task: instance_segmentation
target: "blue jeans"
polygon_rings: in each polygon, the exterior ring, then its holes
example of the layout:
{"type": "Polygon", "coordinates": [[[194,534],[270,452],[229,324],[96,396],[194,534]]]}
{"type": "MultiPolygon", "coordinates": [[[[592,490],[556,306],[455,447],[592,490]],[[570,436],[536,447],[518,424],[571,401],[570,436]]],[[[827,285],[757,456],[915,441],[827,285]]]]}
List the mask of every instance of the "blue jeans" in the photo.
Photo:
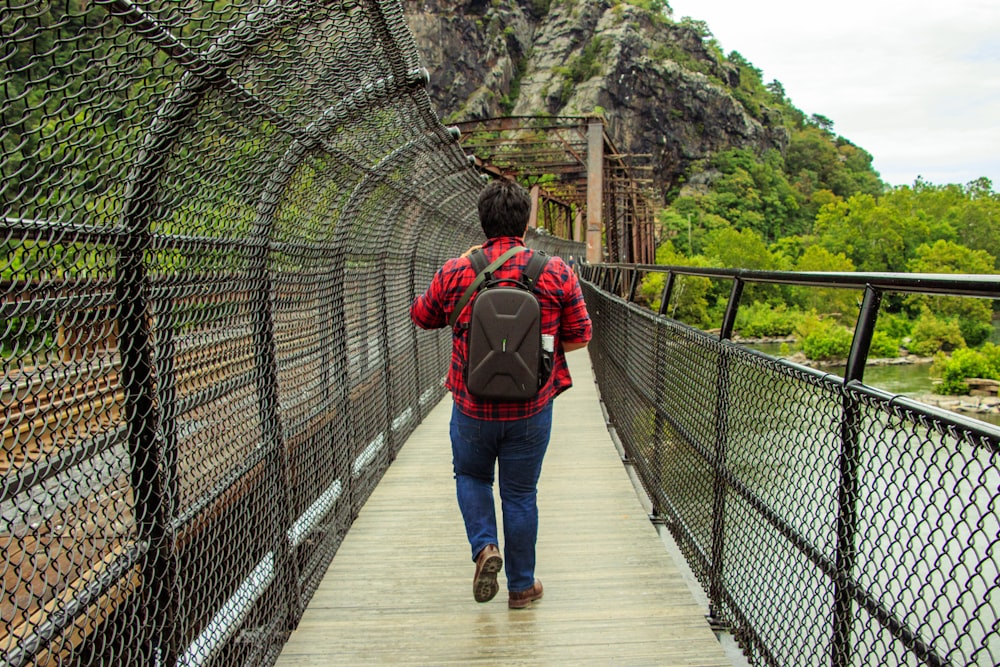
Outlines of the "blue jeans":
{"type": "Polygon", "coordinates": [[[453,407],[450,430],[458,502],[464,521],[473,559],[487,544],[499,545],[493,492],[494,468],[499,463],[499,484],[504,535],[504,563],[509,592],[520,592],[531,588],[534,582],[535,550],[538,529],[537,484],[550,437],[552,421],[552,403],[539,413],[526,419],[511,421],[478,420],[463,414],[453,407]]]}

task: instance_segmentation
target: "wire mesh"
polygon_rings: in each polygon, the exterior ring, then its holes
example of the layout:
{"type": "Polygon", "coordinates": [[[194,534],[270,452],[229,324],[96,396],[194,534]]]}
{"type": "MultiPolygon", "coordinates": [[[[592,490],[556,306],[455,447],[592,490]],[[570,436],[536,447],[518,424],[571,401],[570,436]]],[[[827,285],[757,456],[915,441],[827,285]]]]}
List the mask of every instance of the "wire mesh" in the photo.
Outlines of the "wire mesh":
{"type": "Polygon", "coordinates": [[[594,324],[591,357],[611,422],[654,505],[654,512],[663,518],[709,598],[715,622],[732,629],[752,665],[994,665],[1000,663],[1000,522],[996,505],[1000,494],[1000,429],[924,408],[914,401],[750,351],[641,308],[584,280],[583,289],[594,324]]]}
{"type": "Polygon", "coordinates": [[[270,664],[296,622],[359,508],[408,434],[442,394],[448,337],[404,326],[410,299],[446,257],[480,239],[474,201],[482,182],[429,105],[413,44],[398,3],[352,0],[329,2],[28,2],[0,6],[0,148],[2,364],[2,595],[0,599],[0,654],[8,665],[270,664]]]}
{"type": "MultiPolygon", "coordinates": [[[[65,0],[58,4],[29,0],[0,6],[0,174],[2,433],[0,652],[8,665],[271,664],[308,602],[352,521],[407,435],[439,399],[450,352],[449,336],[405,326],[409,301],[449,255],[480,240],[474,198],[482,184],[452,136],[435,118],[398,2],[370,0],[198,3],[65,0]]],[[[591,350],[605,401],[644,483],[713,601],[713,614],[733,627],[753,661],[762,664],[998,664],[997,436],[923,412],[904,401],[744,351],[585,286],[597,336],[591,350]]],[[[534,233],[530,245],[583,259],[585,246],[534,233]]]]}

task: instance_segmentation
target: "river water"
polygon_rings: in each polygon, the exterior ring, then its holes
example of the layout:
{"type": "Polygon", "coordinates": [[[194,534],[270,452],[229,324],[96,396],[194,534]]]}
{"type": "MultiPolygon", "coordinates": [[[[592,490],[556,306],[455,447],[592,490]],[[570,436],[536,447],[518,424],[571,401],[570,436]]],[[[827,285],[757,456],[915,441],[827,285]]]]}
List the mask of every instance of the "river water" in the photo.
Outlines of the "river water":
{"type": "MultiPolygon", "coordinates": [[[[864,383],[884,391],[909,397],[919,401],[922,396],[933,394],[933,380],[930,374],[931,363],[908,363],[910,364],[868,365],[864,372],[864,383]]],[[[743,346],[776,357],[780,357],[781,343],[751,343],[743,346]]],[[[973,413],[963,412],[962,414],[985,422],[1000,426],[1000,414],[990,413],[973,413]]],[[[823,367],[823,371],[843,376],[845,370],[844,366],[823,367]]],[[[996,332],[994,338],[998,337],[996,332]]]]}
{"type": "MultiPolygon", "coordinates": [[[[860,484],[866,499],[857,508],[859,550],[854,570],[861,584],[894,616],[909,624],[925,619],[910,628],[941,657],[952,651],[946,664],[992,667],[1000,665],[996,597],[1000,580],[1000,558],[997,551],[1000,522],[996,507],[1000,479],[994,453],[985,448],[959,453],[935,440],[912,450],[900,443],[871,438],[859,464],[860,484]]],[[[809,636],[797,645],[777,645],[791,654],[801,646],[822,646],[830,641],[828,627],[806,621],[825,611],[823,598],[789,595],[780,614],[748,597],[744,604],[749,617],[759,619],[761,632],[780,634],[784,625],[798,624],[809,636]]],[[[863,381],[869,386],[917,400],[934,392],[929,363],[866,366],[863,381]]],[[[866,624],[879,625],[862,610],[856,608],[858,643],[850,665],[886,667],[913,667],[918,661],[898,646],[886,649],[888,632],[862,630],[866,624]]],[[[825,576],[812,569],[805,556],[794,555],[800,569],[772,560],[766,553],[748,576],[749,590],[768,590],[768,581],[781,581],[783,567],[802,573],[803,588],[821,591],[825,576]]],[[[836,520],[819,512],[803,519],[803,534],[817,535],[816,544],[834,544],[836,520]]],[[[812,474],[814,487],[835,486],[833,481],[793,465],[787,471],[787,480],[812,474]]],[[[789,662],[811,667],[830,664],[826,655],[808,656],[798,655],[789,662]]],[[[780,357],[780,343],[744,345],[773,357],[780,357]]],[[[962,412],[963,416],[1000,426],[1000,415],[962,412]]],[[[803,423],[803,433],[791,435],[793,440],[809,443],[810,426],[803,423]]],[[[825,367],[821,371],[843,375],[845,367],[825,367]]],[[[739,542],[731,548],[745,550],[754,546],[739,542]]],[[[784,468],[774,465],[772,475],[784,468]]],[[[780,460],[795,461],[794,455],[780,460]]]]}

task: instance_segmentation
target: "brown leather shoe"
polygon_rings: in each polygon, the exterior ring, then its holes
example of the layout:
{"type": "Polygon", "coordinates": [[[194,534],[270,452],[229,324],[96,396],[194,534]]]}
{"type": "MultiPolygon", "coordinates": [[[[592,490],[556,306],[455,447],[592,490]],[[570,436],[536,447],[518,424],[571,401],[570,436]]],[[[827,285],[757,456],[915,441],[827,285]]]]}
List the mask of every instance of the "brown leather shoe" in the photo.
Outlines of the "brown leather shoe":
{"type": "Polygon", "coordinates": [[[541,582],[537,579],[535,579],[531,588],[520,592],[510,592],[508,604],[509,608],[514,609],[522,609],[528,607],[531,603],[541,599],[543,596],[543,587],[541,582]]]}
{"type": "Polygon", "coordinates": [[[474,599],[478,602],[486,602],[494,598],[499,589],[497,581],[497,574],[501,568],[503,563],[498,547],[494,545],[488,545],[481,550],[476,559],[476,566],[473,584],[474,599]]]}

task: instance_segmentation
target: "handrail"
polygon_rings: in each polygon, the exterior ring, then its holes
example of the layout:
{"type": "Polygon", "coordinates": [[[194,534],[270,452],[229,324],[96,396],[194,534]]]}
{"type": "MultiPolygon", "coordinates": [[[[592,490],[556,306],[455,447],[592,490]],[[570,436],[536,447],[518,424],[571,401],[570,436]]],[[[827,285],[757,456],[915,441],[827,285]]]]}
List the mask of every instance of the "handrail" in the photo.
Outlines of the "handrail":
{"type": "Polygon", "coordinates": [[[610,291],[625,283],[624,277],[631,276],[628,299],[633,300],[639,279],[643,273],[667,273],[667,278],[661,296],[660,315],[664,314],[675,283],[674,276],[680,275],[733,280],[733,285],[720,329],[719,340],[731,338],[744,283],[751,283],[807,286],[821,288],[864,289],[864,298],[857,320],[844,378],[845,382],[862,381],[883,293],[889,292],[998,299],[1000,295],[1000,274],[939,274],[858,272],[800,272],[641,264],[608,263],[581,265],[581,275],[610,291]]]}
{"type": "Polygon", "coordinates": [[[653,515],[670,528],[710,599],[710,616],[718,627],[732,627],[745,651],[767,664],[811,664],[824,651],[826,664],[845,667],[891,646],[928,665],[956,664],[956,655],[985,659],[997,624],[961,596],[997,588],[995,546],[996,451],[1000,451],[1000,428],[864,385],[863,374],[882,296],[889,292],[1000,299],[1000,275],[789,272],[630,264],[580,264],[579,269],[595,325],[591,354],[609,417],[654,504],[653,515]],[[844,378],[742,348],[729,340],[744,287],[748,282],[864,290],[844,378]],[[632,303],[643,273],[665,272],[664,305],[679,274],[733,282],[718,336],[680,323],[632,303]],[[775,636],[775,626],[790,623],[799,631],[787,640],[775,636]],[[913,600],[935,608],[939,616],[911,610],[913,600]],[[933,587],[909,573],[931,572],[933,587]],[[980,624],[961,623],[971,615],[983,616],[980,624]],[[967,532],[977,537],[974,545],[958,536],[967,532]],[[947,641],[957,635],[960,648],[947,641]]]}
{"type": "Polygon", "coordinates": [[[910,293],[932,294],[991,298],[1000,298],[1000,274],[948,274],[869,272],[802,272],[720,268],[673,265],[607,263],[588,266],[624,272],[655,272],[704,277],[738,279],[744,282],[835,288],[863,288],[870,285],[877,290],[910,293]]]}

